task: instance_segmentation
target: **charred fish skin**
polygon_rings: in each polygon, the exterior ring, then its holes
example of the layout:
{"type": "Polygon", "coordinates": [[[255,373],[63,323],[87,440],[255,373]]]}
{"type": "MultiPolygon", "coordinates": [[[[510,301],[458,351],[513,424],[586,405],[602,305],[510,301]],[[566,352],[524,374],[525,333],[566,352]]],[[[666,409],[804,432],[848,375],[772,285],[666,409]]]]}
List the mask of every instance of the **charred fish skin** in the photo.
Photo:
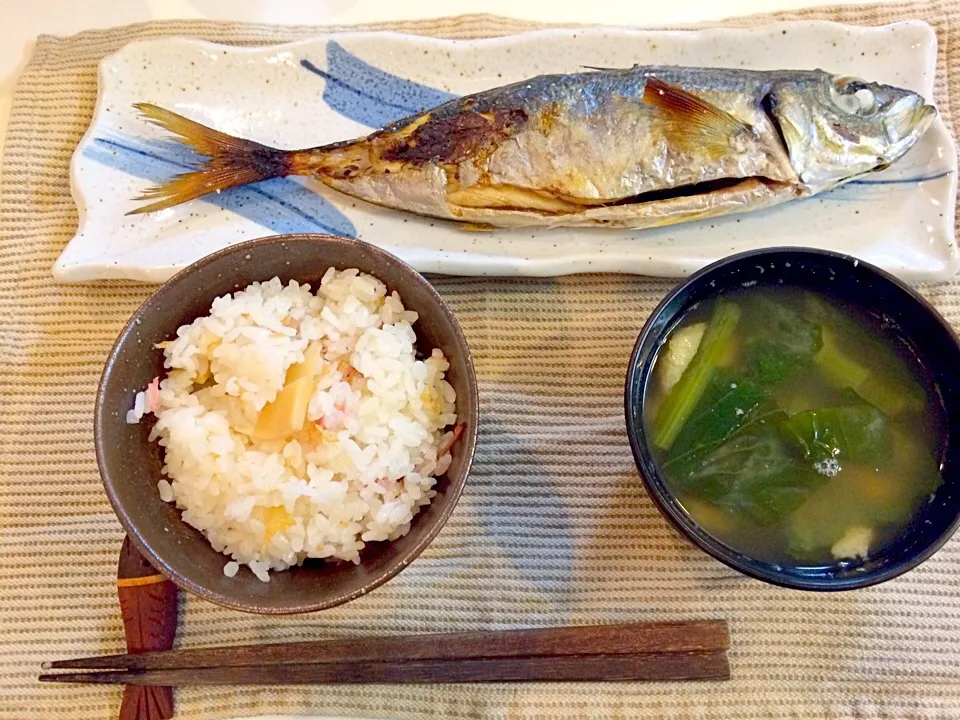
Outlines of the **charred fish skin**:
{"type": "Polygon", "coordinates": [[[211,191],[279,175],[309,175],[341,192],[381,206],[439,218],[489,226],[595,226],[645,228],[763,208],[819,192],[896,161],[917,141],[937,113],[917,93],[816,71],[747,71],[728,68],[640,67],[543,76],[456,99],[428,111],[399,120],[364,138],[298,151],[283,151],[224,135],[155,106],[140,107],[150,119],[176,133],[211,160],[204,167],[145,194],[156,202],[135,212],[159,210],[211,191]]]}

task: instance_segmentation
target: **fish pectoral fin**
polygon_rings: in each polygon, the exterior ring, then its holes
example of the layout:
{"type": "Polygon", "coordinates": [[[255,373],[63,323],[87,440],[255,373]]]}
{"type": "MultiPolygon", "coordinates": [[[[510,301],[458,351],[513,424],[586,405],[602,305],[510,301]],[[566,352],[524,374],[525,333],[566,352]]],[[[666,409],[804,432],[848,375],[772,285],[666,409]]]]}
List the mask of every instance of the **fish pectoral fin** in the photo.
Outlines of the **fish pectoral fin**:
{"type": "Polygon", "coordinates": [[[737,139],[754,132],[751,127],[724,110],[683,89],[652,76],[647,76],[642,102],[660,110],[672,121],[667,126],[667,132],[671,141],[677,144],[702,148],[708,147],[718,154],[728,153],[736,147],[737,139]]]}

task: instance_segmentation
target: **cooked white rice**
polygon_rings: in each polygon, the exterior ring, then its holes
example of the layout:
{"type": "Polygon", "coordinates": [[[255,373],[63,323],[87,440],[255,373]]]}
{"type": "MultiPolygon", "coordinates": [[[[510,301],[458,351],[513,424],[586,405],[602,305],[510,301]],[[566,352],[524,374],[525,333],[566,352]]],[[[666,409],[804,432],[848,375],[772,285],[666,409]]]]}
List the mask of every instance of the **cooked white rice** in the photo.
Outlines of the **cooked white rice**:
{"type": "Polygon", "coordinates": [[[269,581],[268,570],[282,570],[314,557],[356,562],[366,542],[393,540],[407,533],[414,515],[434,497],[435,477],[444,473],[450,464],[455,392],[443,378],[449,363],[438,349],[426,360],[415,359],[415,313],[405,310],[397,293],[389,295],[381,282],[356,270],[328,270],[316,295],[292,280],[285,288],[277,278],[216,299],[209,314],[179,328],[175,341],[162,343],[168,375],[156,386],[138,394],[127,419],[133,423],[152,410],[157,420],[150,436],[165,448],[164,479],[157,484],[160,498],[181,508],[183,520],[202,531],[215,549],[233,558],[223,569],[229,577],[245,564],[263,581],[269,581]],[[291,365],[303,362],[309,343],[320,342],[322,355],[303,430],[283,439],[266,441],[250,437],[262,408],[276,399],[291,365]]]}

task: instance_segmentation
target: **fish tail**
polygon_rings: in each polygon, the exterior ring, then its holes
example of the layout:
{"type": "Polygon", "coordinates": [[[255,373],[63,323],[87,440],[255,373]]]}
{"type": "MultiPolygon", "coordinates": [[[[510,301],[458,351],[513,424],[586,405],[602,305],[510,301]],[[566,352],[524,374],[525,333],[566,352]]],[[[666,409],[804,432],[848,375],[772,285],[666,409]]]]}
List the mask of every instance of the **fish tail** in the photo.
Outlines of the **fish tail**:
{"type": "Polygon", "coordinates": [[[208,194],[247,184],[298,173],[303,151],[282,150],[220,132],[153,104],[141,103],[134,105],[146,119],[178,136],[179,140],[207,158],[196,170],[175,176],[167,182],[147,190],[137,199],[154,201],[130,211],[128,215],[148,213],[172,207],[208,194]]]}

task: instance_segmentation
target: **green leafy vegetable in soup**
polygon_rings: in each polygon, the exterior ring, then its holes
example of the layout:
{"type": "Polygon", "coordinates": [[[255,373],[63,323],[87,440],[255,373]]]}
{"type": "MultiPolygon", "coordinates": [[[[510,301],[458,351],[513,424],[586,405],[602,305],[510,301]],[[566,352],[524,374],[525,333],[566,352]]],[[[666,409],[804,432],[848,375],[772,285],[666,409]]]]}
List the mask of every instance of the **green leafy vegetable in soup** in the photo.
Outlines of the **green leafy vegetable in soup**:
{"type": "Polygon", "coordinates": [[[696,307],[670,333],[659,356],[644,401],[645,420],[656,458],[668,484],[687,510],[706,530],[736,549],[771,562],[808,566],[863,561],[900,536],[940,484],[938,459],[944,446],[944,413],[930,382],[901,338],[866,312],[799,289],[777,286],[749,288],[696,307]]]}
{"type": "Polygon", "coordinates": [[[806,459],[813,461],[817,469],[823,468],[825,461],[836,461],[838,465],[842,461],[849,460],[866,463],[884,464],[890,453],[890,443],[891,437],[887,420],[883,413],[871,406],[863,404],[858,406],[824,408],[795,413],[783,425],[784,432],[796,443],[806,459]]]}
{"type": "Polygon", "coordinates": [[[744,333],[751,336],[745,340],[748,350],[748,364],[746,370],[751,377],[765,385],[779,384],[790,379],[809,364],[822,345],[820,326],[807,320],[787,305],[777,302],[765,295],[755,295],[747,301],[747,317],[751,324],[744,327],[744,333]]]}
{"type": "Polygon", "coordinates": [[[811,488],[819,484],[821,478],[809,466],[802,463],[782,437],[780,428],[785,419],[782,413],[773,412],[745,425],[707,455],[678,485],[688,493],[749,518],[757,526],[767,526],[794,510],[802,503],[811,488]]]}

